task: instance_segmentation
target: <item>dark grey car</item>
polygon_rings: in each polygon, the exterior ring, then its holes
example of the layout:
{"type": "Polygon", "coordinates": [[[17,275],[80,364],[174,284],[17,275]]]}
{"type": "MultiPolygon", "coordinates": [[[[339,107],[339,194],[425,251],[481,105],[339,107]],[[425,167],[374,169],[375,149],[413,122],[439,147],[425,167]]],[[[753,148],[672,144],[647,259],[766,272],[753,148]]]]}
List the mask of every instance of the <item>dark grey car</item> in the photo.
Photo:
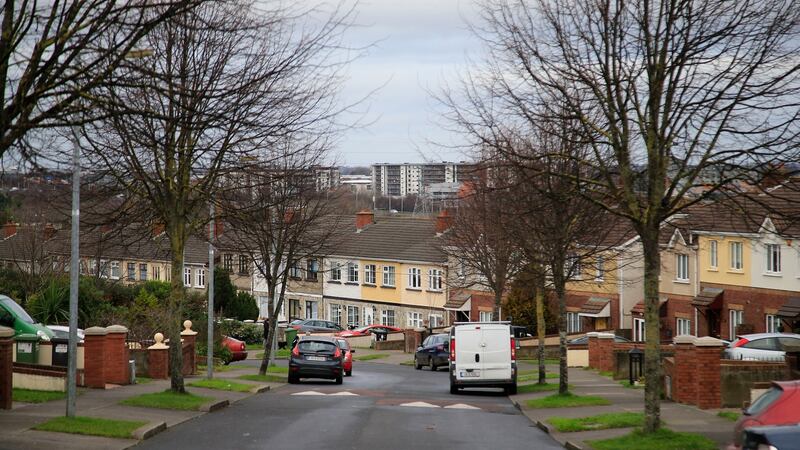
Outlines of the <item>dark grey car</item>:
{"type": "Polygon", "coordinates": [[[414,367],[418,370],[425,366],[429,367],[431,371],[436,371],[438,367],[449,366],[449,334],[436,334],[427,337],[423,342],[421,346],[417,348],[414,358],[414,367]]]}
{"type": "Polygon", "coordinates": [[[288,383],[293,384],[298,383],[301,378],[314,378],[333,379],[338,384],[342,384],[343,376],[343,353],[336,342],[335,338],[322,336],[301,336],[290,354],[289,364],[288,383]]]}
{"type": "Polygon", "coordinates": [[[290,327],[297,329],[299,333],[304,333],[308,331],[313,332],[334,332],[343,331],[343,328],[339,325],[330,321],[318,319],[303,319],[305,320],[293,321],[290,325],[290,327]]]}

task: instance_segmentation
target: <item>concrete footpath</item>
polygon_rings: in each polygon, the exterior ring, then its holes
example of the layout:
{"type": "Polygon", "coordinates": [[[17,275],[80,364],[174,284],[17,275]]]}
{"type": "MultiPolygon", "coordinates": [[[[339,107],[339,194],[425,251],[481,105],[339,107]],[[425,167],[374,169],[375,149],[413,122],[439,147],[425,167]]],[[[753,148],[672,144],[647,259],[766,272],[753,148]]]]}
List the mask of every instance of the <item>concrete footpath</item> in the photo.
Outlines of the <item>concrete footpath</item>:
{"type": "MultiPolygon", "coordinates": [[[[119,405],[122,400],[142,394],[160,392],[170,388],[169,380],[154,380],[146,383],[126,386],[112,386],[108,389],[80,389],[76,404],[77,416],[83,416],[113,419],[144,421],[148,423],[133,433],[137,438],[121,439],[31,430],[34,426],[65,414],[66,400],[59,400],[36,404],[14,402],[11,410],[0,410],[0,449],[41,449],[52,448],[62,450],[93,450],[98,449],[121,450],[136,445],[140,439],[145,439],[163,430],[253,395],[285,385],[281,383],[263,383],[237,379],[240,383],[253,385],[253,390],[245,393],[191,387],[187,386],[187,392],[213,398],[211,402],[204,404],[199,411],[185,411],[136,407],[119,405]]],[[[257,373],[257,367],[233,365],[236,370],[215,373],[215,378],[235,378],[241,375],[257,373]]],[[[203,378],[203,374],[184,378],[187,385],[203,378]]]]}
{"type": "MultiPolygon", "coordinates": [[[[592,371],[572,367],[569,371],[569,383],[574,387],[570,390],[577,395],[590,395],[599,396],[609,400],[612,404],[605,406],[535,409],[525,406],[528,400],[551,395],[555,392],[534,393],[511,396],[512,401],[532,422],[551,434],[553,438],[569,448],[591,448],[587,441],[605,439],[624,435],[630,432],[632,428],[623,428],[566,433],[557,432],[547,421],[552,417],[560,417],[577,418],[617,412],[644,412],[644,389],[625,388],[617,381],[600,375],[592,371]]],[[[722,448],[732,441],[734,422],[717,416],[718,410],[701,410],[695,407],[664,400],[661,404],[661,416],[665,427],[674,431],[698,433],[714,440],[722,448]]],[[[548,373],[557,373],[557,366],[547,366],[548,373]]],[[[556,383],[558,379],[547,379],[551,383],[556,383]]]]}

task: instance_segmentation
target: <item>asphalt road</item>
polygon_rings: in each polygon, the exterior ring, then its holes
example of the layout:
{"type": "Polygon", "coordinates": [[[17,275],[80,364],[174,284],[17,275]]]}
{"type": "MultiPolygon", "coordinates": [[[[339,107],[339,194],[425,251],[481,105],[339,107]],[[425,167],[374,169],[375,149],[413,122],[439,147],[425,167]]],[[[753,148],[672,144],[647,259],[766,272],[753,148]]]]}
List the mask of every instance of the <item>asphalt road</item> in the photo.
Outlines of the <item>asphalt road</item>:
{"type": "Polygon", "coordinates": [[[220,411],[205,415],[169,430],[139,444],[135,449],[282,449],[287,448],[374,449],[449,449],[514,449],[519,448],[562,449],[554,440],[530,423],[499,390],[465,390],[459,395],[449,395],[448,372],[417,371],[408,366],[363,362],[355,362],[353,377],[346,377],[342,386],[325,381],[304,381],[298,385],[290,385],[240,401],[220,411]]]}

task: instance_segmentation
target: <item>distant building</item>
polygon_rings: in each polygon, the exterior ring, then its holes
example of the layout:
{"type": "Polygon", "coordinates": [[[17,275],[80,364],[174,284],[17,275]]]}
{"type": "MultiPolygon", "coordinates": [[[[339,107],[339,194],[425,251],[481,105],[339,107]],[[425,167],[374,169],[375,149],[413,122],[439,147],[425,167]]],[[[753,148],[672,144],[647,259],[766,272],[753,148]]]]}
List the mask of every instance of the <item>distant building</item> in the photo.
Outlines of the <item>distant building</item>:
{"type": "Polygon", "coordinates": [[[341,177],[339,167],[333,167],[317,166],[313,168],[315,176],[317,191],[325,191],[337,188],[341,183],[341,177]]]}
{"type": "Polygon", "coordinates": [[[423,193],[424,188],[433,184],[444,183],[459,183],[471,177],[476,168],[475,164],[463,162],[443,162],[439,163],[410,163],[394,164],[384,163],[372,165],[372,182],[373,190],[376,195],[395,196],[403,196],[423,193]]]}
{"type": "Polygon", "coordinates": [[[343,175],[340,177],[342,186],[349,188],[350,191],[355,192],[363,193],[372,191],[372,180],[371,176],[367,175],[343,175]]]}

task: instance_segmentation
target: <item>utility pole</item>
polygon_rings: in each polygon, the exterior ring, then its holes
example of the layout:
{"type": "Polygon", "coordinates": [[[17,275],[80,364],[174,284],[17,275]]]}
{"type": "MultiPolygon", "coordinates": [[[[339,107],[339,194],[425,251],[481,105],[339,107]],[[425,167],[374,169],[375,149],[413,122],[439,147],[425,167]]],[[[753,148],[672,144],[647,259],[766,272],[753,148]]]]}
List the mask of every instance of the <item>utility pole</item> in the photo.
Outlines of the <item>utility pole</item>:
{"type": "Polygon", "coordinates": [[[69,309],[68,369],[67,378],[67,392],[66,417],[75,417],[76,403],[77,361],[77,346],[79,275],[79,232],[80,210],[80,181],[81,177],[79,131],[78,126],[72,126],[72,135],[73,153],[72,158],[73,168],[72,191],[71,234],[70,286],[69,309]]]}
{"type": "Polygon", "coordinates": [[[213,354],[214,332],[214,250],[215,228],[215,211],[213,202],[211,202],[210,207],[209,246],[208,244],[209,266],[208,298],[207,345],[207,379],[213,379],[213,354]]]}

